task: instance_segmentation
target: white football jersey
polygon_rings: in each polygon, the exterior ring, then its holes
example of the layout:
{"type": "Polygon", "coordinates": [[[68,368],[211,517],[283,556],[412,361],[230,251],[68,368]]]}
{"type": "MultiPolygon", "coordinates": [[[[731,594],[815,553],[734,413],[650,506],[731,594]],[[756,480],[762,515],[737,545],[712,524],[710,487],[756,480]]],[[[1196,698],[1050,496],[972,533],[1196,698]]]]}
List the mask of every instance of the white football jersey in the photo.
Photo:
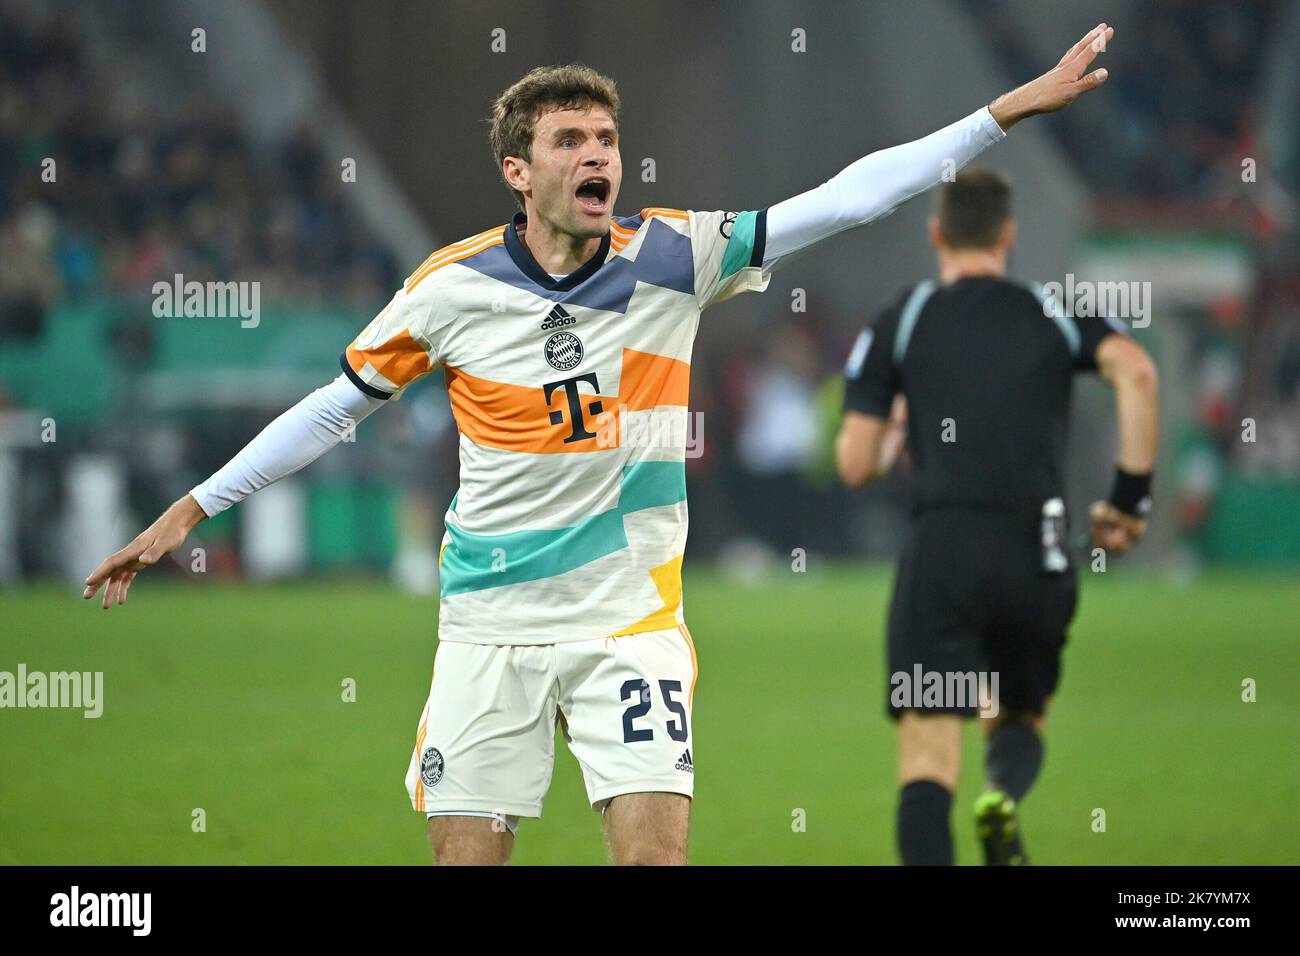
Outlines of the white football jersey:
{"type": "Polygon", "coordinates": [[[769,281],[762,269],[766,212],[697,212],[655,207],[630,217],[615,217],[596,254],[574,273],[556,281],[537,264],[520,238],[524,216],[439,250],[425,261],[343,354],[343,370],[364,393],[386,399],[441,365],[460,438],[460,487],[447,512],[440,561],[440,639],[493,644],[547,644],[662,630],[683,623],[681,569],[687,533],[685,473],[691,352],[702,309],[744,291],[763,291],[769,281]]]}

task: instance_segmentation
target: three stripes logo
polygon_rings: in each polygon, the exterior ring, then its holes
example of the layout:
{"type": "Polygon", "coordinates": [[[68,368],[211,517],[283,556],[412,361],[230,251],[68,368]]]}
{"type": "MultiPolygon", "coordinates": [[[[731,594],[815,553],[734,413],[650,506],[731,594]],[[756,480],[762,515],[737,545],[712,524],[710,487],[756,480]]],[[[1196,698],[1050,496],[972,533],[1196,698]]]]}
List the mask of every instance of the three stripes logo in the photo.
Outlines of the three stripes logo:
{"type": "Polygon", "coordinates": [[[545,331],[564,327],[576,324],[576,319],[564,310],[562,306],[556,303],[548,314],[546,318],[540,326],[540,330],[545,331]]]}
{"type": "Polygon", "coordinates": [[[674,769],[687,772],[693,774],[694,772],[692,757],[688,747],[683,753],[674,766],[674,769]]]}

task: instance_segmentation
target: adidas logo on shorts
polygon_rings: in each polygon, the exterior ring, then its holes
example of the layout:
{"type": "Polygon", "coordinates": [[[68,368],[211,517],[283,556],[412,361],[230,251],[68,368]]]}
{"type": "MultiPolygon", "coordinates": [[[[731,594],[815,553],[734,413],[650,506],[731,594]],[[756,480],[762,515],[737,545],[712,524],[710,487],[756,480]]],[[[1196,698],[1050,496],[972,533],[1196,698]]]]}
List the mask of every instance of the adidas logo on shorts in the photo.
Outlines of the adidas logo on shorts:
{"type": "Polygon", "coordinates": [[[556,304],[552,309],[540,327],[542,331],[564,327],[576,323],[576,319],[564,310],[560,305],[556,304]]]}
{"type": "Polygon", "coordinates": [[[687,772],[693,774],[694,770],[690,749],[686,749],[674,766],[674,769],[687,772]]]}

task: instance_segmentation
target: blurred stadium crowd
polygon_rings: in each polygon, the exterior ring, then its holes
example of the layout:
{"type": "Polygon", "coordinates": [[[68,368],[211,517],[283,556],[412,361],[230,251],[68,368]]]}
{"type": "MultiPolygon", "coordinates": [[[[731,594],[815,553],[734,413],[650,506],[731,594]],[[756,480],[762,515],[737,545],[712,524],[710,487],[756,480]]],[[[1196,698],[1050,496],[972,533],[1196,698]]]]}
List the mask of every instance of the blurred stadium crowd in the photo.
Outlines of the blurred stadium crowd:
{"type": "MultiPolygon", "coordinates": [[[[51,317],[79,302],[104,301],[147,318],[149,287],[177,272],[196,280],[260,279],[262,300],[293,307],[309,317],[318,308],[351,313],[358,329],[386,302],[409,265],[428,251],[391,250],[368,230],[340,187],[337,162],[325,156],[311,126],[304,124],[270,150],[250,142],[236,112],[194,92],[162,104],[139,94],[115,68],[95,60],[74,17],[26,1],[0,0],[0,408],[40,410],[47,396],[13,370],[50,330],[51,317]],[[38,175],[45,157],[56,158],[59,189],[50,189],[38,175]]],[[[1247,249],[1256,274],[1255,293],[1182,315],[1194,337],[1194,363],[1180,383],[1192,412],[1177,434],[1167,434],[1184,543],[1194,553],[1229,476],[1262,476],[1283,487],[1283,506],[1294,507],[1300,480],[1300,253],[1296,184],[1300,179],[1300,84],[1277,114],[1266,111],[1270,41],[1289,7],[1281,1],[1153,0],[1135,3],[1131,33],[1144,39],[1117,51],[1112,66],[1120,121],[1099,125],[1084,114],[1053,126],[1095,197],[1098,229],[1200,230],[1229,236],[1247,249]],[[1269,441],[1243,443],[1241,420],[1253,416],[1269,441]],[[1240,157],[1258,157],[1258,181],[1244,188],[1240,157]]],[[[689,462],[694,554],[769,557],[803,544],[839,556],[888,550],[887,535],[865,541],[846,517],[861,505],[833,482],[829,444],[838,413],[837,371],[857,330],[847,316],[801,314],[768,336],[722,350],[715,342],[698,352],[692,403],[706,410],[705,455],[689,462]]],[[[412,449],[392,468],[378,452],[369,464],[409,490],[420,484],[425,504],[414,510],[397,506],[398,523],[416,523],[430,537],[455,481],[454,440],[442,395],[436,383],[396,414],[412,449]]],[[[227,459],[270,415],[228,423],[225,438],[206,437],[202,420],[178,420],[184,464],[173,481],[131,493],[139,515],[152,514],[227,459]]],[[[1022,33],[993,0],[963,0],[991,29],[1009,76],[1036,73],[1022,33]]],[[[148,325],[128,322],[104,349],[113,375],[128,383],[151,363],[148,325]]],[[[18,489],[7,500],[22,503],[19,540],[48,513],[66,506],[47,488],[44,495],[18,489]]],[[[27,548],[9,577],[52,573],[58,563],[42,550],[27,548]]],[[[79,421],[88,447],[114,410],[87,409],[79,421]]],[[[904,484],[893,479],[879,493],[897,504],[904,484]]],[[[330,325],[325,346],[342,347],[330,325]]]]}
{"type": "Polygon", "coordinates": [[[366,311],[389,296],[398,272],[392,253],[373,238],[343,198],[336,166],[327,164],[311,127],[306,124],[271,153],[258,152],[244,135],[236,115],[195,90],[177,104],[133,96],[110,67],[93,63],[74,15],[51,16],[39,5],[8,3],[0,8],[0,314],[7,335],[39,335],[43,313],[67,298],[97,294],[147,294],[154,281],[178,272],[200,281],[256,273],[266,298],[306,303],[343,302],[366,311]],[[59,189],[50,189],[33,173],[46,157],[56,158],[59,189]]]}

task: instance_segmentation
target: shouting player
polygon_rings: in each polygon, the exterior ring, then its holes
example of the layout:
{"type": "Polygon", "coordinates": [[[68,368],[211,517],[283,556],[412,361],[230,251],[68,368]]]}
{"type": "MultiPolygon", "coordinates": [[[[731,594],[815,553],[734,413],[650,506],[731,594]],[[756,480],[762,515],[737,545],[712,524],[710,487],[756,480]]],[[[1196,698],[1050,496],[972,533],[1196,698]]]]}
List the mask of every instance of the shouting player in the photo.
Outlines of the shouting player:
{"type": "Polygon", "coordinates": [[[739,293],[765,289],[775,266],[822,240],[877,219],[972,159],[1027,116],[1059,109],[1105,81],[1106,71],[1085,72],[1113,31],[1102,23],[1081,39],[1050,72],[924,139],[865,156],[817,188],[765,209],[730,213],[651,207],[629,217],[612,214],[622,181],[619,102],[613,81],[581,65],[533,69],[495,102],[491,140],[496,162],[520,209],[511,220],[432,253],[344,353],[341,375],[271,423],[234,458],[87,577],[86,598],[107,581],[102,606],[123,601],[136,574],[179,546],[195,524],[313,461],[374,410],[441,365],[459,437],[461,486],[448,511],[440,561],[439,641],[428,700],[420,717],[407,782],[413,808],[426,815],[435,857],[440,863],[503,863],[509,859],[518,817],[538,817],[551,779],[556,719],[582,768],[590,804],[602,811],[614,863],[684,864],[694,772],[691,714],[698,667],[682,608],[681,570],[687,527],[684,457],[691,349],[702,310],[739,293]]]}

